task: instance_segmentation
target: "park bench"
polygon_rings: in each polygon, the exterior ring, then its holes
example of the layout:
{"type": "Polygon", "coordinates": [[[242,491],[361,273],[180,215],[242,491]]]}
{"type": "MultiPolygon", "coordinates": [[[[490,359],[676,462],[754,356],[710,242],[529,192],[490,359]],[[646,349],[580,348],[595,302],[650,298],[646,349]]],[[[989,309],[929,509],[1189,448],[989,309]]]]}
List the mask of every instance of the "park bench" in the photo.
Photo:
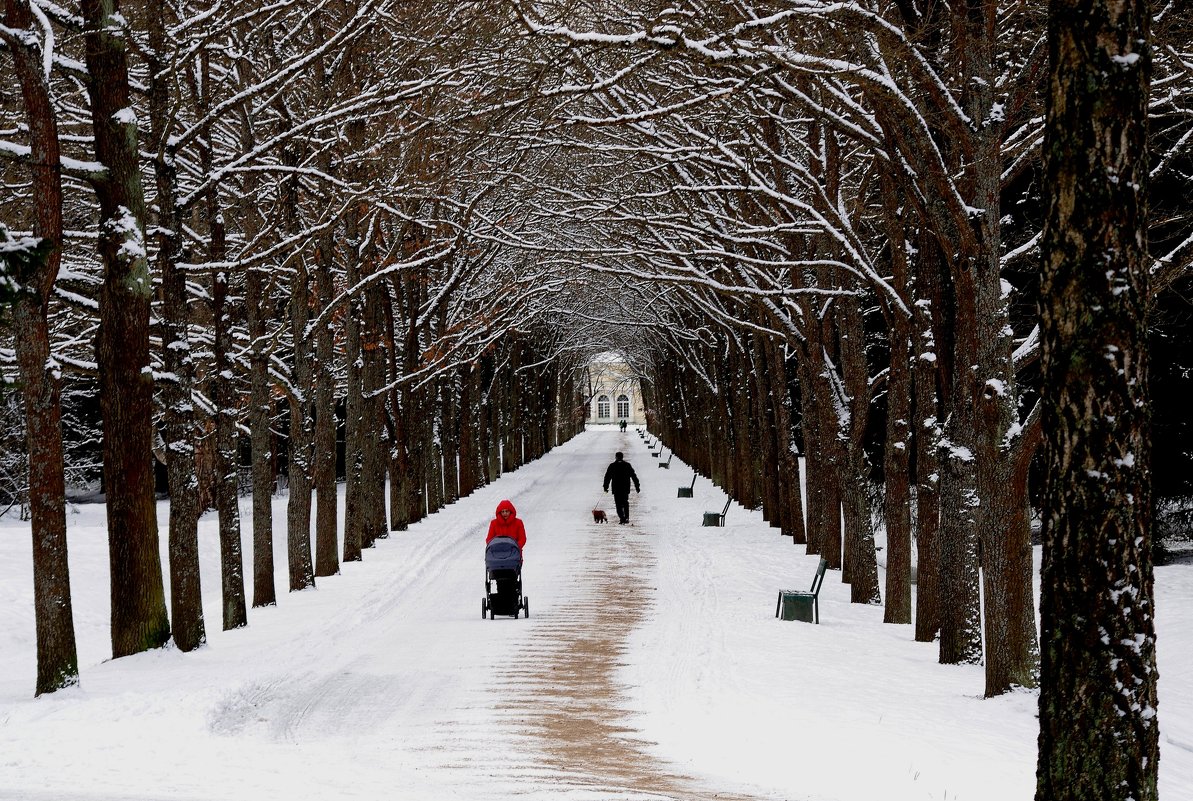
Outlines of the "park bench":
{"type": "Polygon", "coordinates": [[[653,458],[659,458],[664,449],[664,447],[660,445],[659,450],[656,452],[652,450],[651,454],[653,458]]]}
{"type": "Polygon", "coordinates": [[[692,481],[690,486],[686,487],[678,487],[678,492],[677,497],[682,498],[692,498],[693,496],[694,484],[696,480],[697,474],[694,472],[692,481]]]}
{"type": "Polygon", "coordinates": [[[713,526],[724,527],[725,523],[725,518],[732,499],[727,499],[725,506],[720,513],[707,511],[703,513],[703,517],[702,526],[713,526]]]}
{"type": "Polygon", "coordinates": [[[819,624],[818,601],[818,595],[823,582],[828,564],[825,558],[821,557],[809,591],[789,590],[779,590],[776,610],[776,617],[786,620],[797,620],[819,624]]]}
{"type": "Polygon", "coordinates": [[[674,455],[674,451],[672,451],[669,456],[670,457],[665,462],[661,461],[656,465],[660,468],[669,469],[669,466],[674,455]]]}

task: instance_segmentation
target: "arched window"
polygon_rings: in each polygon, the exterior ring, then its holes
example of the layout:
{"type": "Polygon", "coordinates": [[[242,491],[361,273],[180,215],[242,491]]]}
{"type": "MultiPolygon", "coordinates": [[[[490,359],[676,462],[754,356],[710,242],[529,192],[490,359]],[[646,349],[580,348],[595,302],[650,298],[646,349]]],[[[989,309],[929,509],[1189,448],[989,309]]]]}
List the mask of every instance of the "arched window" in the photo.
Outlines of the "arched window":
{"type": "Polygon", "coordinates": [[[618,418],[625,419],[630,416],[630,407],[629,398],[623,394],[618,396],[617,401],[617,414],[618,418]]]}
{"type": "Polygon", "coordinates": [[[597,415],[598,419],[609,419],[611,410],[609,397],[606,395],[602,395],[598,397],[597,406],[597,415]]]}

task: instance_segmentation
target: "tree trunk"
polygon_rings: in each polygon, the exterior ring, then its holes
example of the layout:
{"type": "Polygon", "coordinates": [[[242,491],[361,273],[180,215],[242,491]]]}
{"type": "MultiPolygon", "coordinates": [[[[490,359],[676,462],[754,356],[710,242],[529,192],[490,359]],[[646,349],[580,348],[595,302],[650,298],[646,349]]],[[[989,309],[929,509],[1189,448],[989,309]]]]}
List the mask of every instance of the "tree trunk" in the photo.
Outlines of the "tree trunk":
{"type": "Polygon", "coordinates": [[[817,388],[812,375],[813,352],[819,348],[811,339],[815,334],[814,327],[809,326],[805,347],[797,358],[797,384],[800,395],[800,427],[804,448],[805,493],[807,554],[824,554],[824,534],[823,513],[825,486],[825,451],[820,442],[820,408],[816,401],[817,388]]]}
{"type": "Polygon", "coordinates": [[[805,357],[802,361],[801,386],[803,397],[804,427],[808,498],[808,525],[809,553],[818,553],[826,559],[829,569],[842,570],[841,492],[838,478],[842,456],[842,445],[838,436],[837,403],[828,375],[830,368],[826,347],[830,339],[831,322],[823,318],[820,305],[809,301],[805,306],[811,322],[806,329],[807,337],[805,357]]]}
{"type": "Polygon", "coordinates": [[[274,564],[272,504],[274,478],[271,421],[273,409],[268,372],[267,322],[270,310],[267,306],[267,288],[264,267],[250,267],[246,277],[246,306],[250,345],[250,391],[249,414],[253,508],[253,547],[254,553],[253,608],[276,604],[275,568],[274,564]]]}
{"type": "Polygon", "coordinates": [[[771,526],[782,530],[783,517],[781,509],[780,488],[783,477],[780,440],[785,445],[787,433],[778,425],[778,413],[776,408],[780,394],[777,389],[777,375],[769,369],[768,344],[760,335],[752,335],[751,353],[753,368],[752,380],[757,387],[756,395],[759,416],[757,423],[759,442],[758,452],[761,462],[759,472],[762,506],[765,518],[771,526]]]}
{"type": "MultiPolygon", "coordinates": [[[[314,576],[319,577],[335,575],[339,572],[338,498],[336,474],[337,460],[337,433],[335,339],[335,324],[332,314],[332,304],[335,299],[334,277],[336,265],[335,228],[330,226],[317,238],[314,259],[316,273],[314,277],[317,313],[324,316],[312,333],[315,348],[314,424],[313,482],[316,496],[315,527],[314,576]]],[[[350,48],[347,58],[333,60],[331,70],[324,54],[317,56],[312,67],[319,84],[321,105],[330,105],[334,100],[335,93],[352,82],[346,72],[355,63],[355,50],[350,48]]],[[[337,175],[339,168],[331,148],[322,147],[317,158],[320,170],[327,175],[337,175]]],[[[317,14],[311,19],[315,41],[327,41],[328,35],[323,16],[317,14]]]]}
{"type": "MultiPolygon", "coordinates": [[[[883,469],[885,487],[884,500],[884,517],[887,533],[886,597],[884,619],[885,623],[908,624],[912,622],[911,593],[911,531],[909,474],[910,470],[912,377],[910,358],[911,323],[905,311],[889,301],[885,307],[890,351],[886,398],[886,428],[883,469]]],[[[907,252],[902,244],[907,240],[898,207],[897,188],[888,174],[883,179],[883,201],[887,238],[891,246],[892,286],[901,298],[909,298],[907,252]]]]}
{"type": "Polygon", "coordinates": [[[948,356],[935,336],[937,311],[943,304],[941,267],[934,240],[924,234],[919,241],[919,258],[914,264],[917,301],[913,312],[917,352],[914,358],[915,449],[917,586],[915,621],[915,641],[932,643],[939,632],[942,601],[940,589],[940,505],[941,468],[938,457],[942,434],[940,415],[939,390],[942,358],[948,356]]]}
{"type": "MultiPolygon", "coordinates": [[[[233,384],[230,350],[232,346],[231,323],[227,300],[228,288],[228,272],[220,268],[212,277],[212,296],[214,369],[212,395],[216,408],[216,440],[218,475],[215,491],[215,499],[218,512],[221,561],[222,607],[222,624],[224,631],[247,625],[247,620],[239,502],[239,472],[237,414],[240,400],[233,384]]],[[[225,254],[223,226],[213,192],[209,209],[213,261],[223,261],[225,254]]]]}
{"type": "Polygon", "coordinates": [[[460,442],[460,399],[461,385],[459,372],[454,370],[443,378],[439,407],[438,409],[440,438],[443,456],[443,485],[444,489],[443,504],[454,503],[458,496],[458,465],[460,442]]]}
{"type": "Polygon", "coordinates": [[[476,369],[467,367],[461,368],[460,383],[461,387],[459,421],[459,460],[460,464],[459,477],[459,496],[465,497],[471,494],[478,487],[476,434],[477,426],[474,396],[476,380],[476,369]]]}
{"type": "Polygon", "coordinates": [[[409,393],[400,387],[401,367],[405,362],[405,353],[399,353],[398,342],[398,325],[395,308],[405,308],[405,294],[401,281],[394,278],[393,283],[394,302],[385,307],[385,330],[388,357],[389,405],[392,424],[388,470],[390,478],[390,531],[406,531],[411,521],[412,489],[413,479],[408,442],[409,433],[406,418],[409,393]]]}
{"type": "Polygon", "coordinates": [[[164,374],[159,382],[163,414],[163,431],[169,487],[169,553],[171,616],[174,640],[180,651],[191,651],[205,642],[198,549],[199,485],[197,469],[193,388],[194,368],[188,332],[191,314],[185,273],[179,264],[183,220],[177,205],[176,155],[170,143],[172,94],[165,61],[167,54],[165,31],[170,22],[164,2],[156,0],[149,6],[150,80],[150,115],[156,189],[156,213],[157,259],[162,299],[160,321],[164,374]]]}
{"type": "Polygon", "coordinates": [[[769,369],[773,377],[773,386],[778,396],[775,401],[776,419],[775,423],[779,463],[779,502],[781,510],[781,533],[792,537],[795,544],[807,544],[801,481],[801,470],[794,436],[793,411],[796,388],[789,379],[789,373],[781,344],[772,342],[767,345],[769,369]]]}
{"type": "MultiPolygon", "coordinates": [[[[268,366],[272,346],[268,332],[268,324],[275,316],[276,305],[271,297],[272,277],[266,266],[249,266],[244,272],[244,315],[248,336],[249,389],[247,423],[249,432],[252,503],[253,569],[253,608],[276,604],[272,501],[275,479],[274,442],[271,425],[274,410],[271,396],[268,366]]],[[[257,173],[249,172],[244,176],[235,211],[245,241],[253,242],[264,226],[256,199],[261,182],[257,173]]],[[[250,112],[242,106],[239,110],[240,149],[247,153],[256,147],[255,129],[250,122],[250,112]]],[[[237,69],[245,86],[255,82],[252,59],[240,59],[237,69]]]]}
{"type": "MultiPolygon", "coordinates": [[[[305,260],[297,257],[294,261],[290,303],[291,332],[293,340],[293,394],[290,398],[290,420],[289,424],[287,530],[289,588],[291,592],[307,589],[315,585],[311,549],[311,534],[313,434],[310,410],[313,385],[310,355],[306,337],[309,318],[311,287],[305,260]]],[[[296,187],[286,193],[298,191],[296,187]]]]}
{"type": "Polygon", "coordinates": [[[111,576],[111,633],[114,658],[163,645],[171,636],[162,580],[152,457],[152,403],[153,379],[149,356],[149,315],[153,284],[148,268],[144,230],[146,214],[139,162],[137,126],[132,112],[123,29],[116,0],[83,0],[81,7],[86,28],[86,55],[96,156],[108,172],[96,185],[100,214],[99,252],[105,269],[99,296],[99,328],[96,344],[103,432],[104,485],[106,490],[111,576]]]}
{"type": "MultiPolygon", "coordinates": [[[[969,390],[975,404],[973,445],[978,496],[978,533],[982,563],[987,697],[1008,691],[1014,685],[1034,685],[1034,645],[1016,636],[1023,629],[1009,607],[1010,599],[1023,593],[1013,585],[1026,577],[1011,570],[1012,555],[1030,537],[1022,514],[1023,496],[1014,494],[1012,449],[1016,438],[1018,397],[1012,355],[1013,344],[1008,303],[1001,276],[1001,143],[1004,128],[1000,116],[990,115],[972,132],[971,145],[976,152],[968,171],[970,205],[982,211],[971,216],[976,251],[971,259],[959,262],[965,274],[954,279],[958,290],[973,293],[975,338],[972,357],[958,364],[973,365],[975,386],[969,390]]],[[[996,95],[995,49],[998,20],[997,5],[986,0],[966,0],[963,26],[959,26],[959,47],[967,74],[983,78],[967,82],[962,98],[965,110],[976,118],[987,113],[1000,98],[996,95]]]]}
{"type": "MultiPolygon", "coordinates": [[[[943,664],[980,664],[982,657],[979,589],[977,519],[979,501],[976,489],[976,468],[969,437],[972,433],[972,399],[960,390],[954,393],[953,408],[945,425],[947,451],[942,460],[941,480],[940,579],[941,610],[940,653],[939,661],[943,664]]],[[[958,316],[958,336],[962,336],[963,325],[958,316]]],[[[962,376],[972,371],[958,370],[957,375],[962,376]]]]}
{"type": "MultiPolygon", "coordinates": [[[[344,321],[345,393],[345,497],[343,562],[361,561],[363,524],[362,489],[363,454],[361,445],[363,418],[361,334],[364,305],[362,296],[358,293],[350,297],[344,321]]],[[[360,280],[359,256],[362,236],[360,220],[362,209],[355,207],[349,209],[345,217],[346,253],[345,283],[347,287],[354,287],[360,280]]]]}
{"type": "MultiPolygon", "coordinates": [[[[233,312],[228,298],[233,276],[226,267],[216,267],[211,274],[211,295],[213,370],[209,378],[209,391],[215,406],[215,471],[214,502],[218,511],[222,600],[222,626],[225,631],[247,625],[247,620],[239,494],[239,414],[242,402],[235,383],[235,366],[231,357],[235,346],[233,335],[233,312]]],[[[218,188],[214,187],[206,195],[205,211],[210,240],[208,255],[211,262],[220,266],[227,258],[226,231],[218,188]]],[[[205,50],[200,56],[199,82],[191,84],[199,117],[205,118],[210,108],[210,54],[205,50]]],[[[209,125],[199,147],[203,175],[213,174],[212,138],[209,125]]]]}
{"type": "Polygon", "coordinates": [[[1046,221],[1042,247],[1044,267],[1041,302],[1043,429],[1046,433],[1042,586],[1042,649],[1037,801],[1100,799],[1157,800],[1158,738],[1152,549],[1148,376],[1145,326],[1149,261],[1146,252],[1146,126],[1150,69],[1148,3],[1138,0],[1078,2],[1059,0],[1051,6],[1048,35],[1052,72],[1044,147],[1046,221]]]}
{"type": "Polygon", "coordinates": [[[385,385],[387,362],[384,316],[384,308],[390,301],[386,285],[376,281],[366,291],[366,323],[362,336],[363,427],[362,432],[362,496],[364,533],[362,544],[370,546],[378,539],[388,536],[389,527],[386,513],[385,484],[389,464],[390,438],[385,423],[385,385]]]}
{"type": "Polygon", "coordinates": [[[985,603],[986,697],[1003,694],[1016,687],[1035,688],[1038,683],[1038,661],[1039,657],[1033,589],[1034,570],[1032,554],[1028,484],[1030,453],[1022,453],[1023,447],[1019,442],[1005,457],[1003,474],[1008,486],[1003,492],[1010,503],[994,522],[984,516],[983,527],[997,525],[1005,535],[998,547],[983,548],[983,591],[985,603]]]}
{"type": "MultiPolygon", "coordinates": [[[[348,299],[347,313],[344,317],[344,372],[345,376],[344,453],[345,484],[344,491],[344,562],[360,562],[363,543],[364,521],[363,486],[364,455],[361,451],[361,440],[364,436],[364,404],[361,368],[363,361],[360,348],[361,324],[364,314],[364,299],[358,292],[348,299]]],[[[361,231],[361,207],[349,208],[345,217],[345,284],[351,288],[360,281],[360,256],[364,235],[361,231]]],[[[353,141],[360,141],[363,135],[355,122],[350,128],[350,135],[353,141]]]]}
{"type": "Polygon", "coordinates": [[[881,604],[878,576],[870,495],[871,475],[869,460],[865,451],[865,434],[868,423],[870,400],[863,319],[858,300],[852,297],[842,299],[838,311],[841,371],[848,408],[848,428],[840,433],[845,445],[845,471],[839,472],[844,500],[846,553],[851,554],[850,566],[851,603],[881,604]]]}
{"type": "Polygon", "coordinates": [[[755,403],[753,397],[756,393],[749,378],[749,368],[748,354],[744,348],[746,337],[732,348],[731,366],[733,385],[738,389],[731,396],[733,411],[732,419],[734,464],[734,479],[729,488],[731,496],[747,509],[757,509],[759,505],[757,450],[754,446],[751,422],[754,416],[755,403]]]}
{"type": "MultiPolygon", "coordinates": [[[[71,601],[65,513],[64,457],[61,418],[61,385],[57,365],[51,357],[48,318],[48,298],[59,271],[62,243],[62,189],[57,122],[42,65],[40,39],[35,34],[19,39],[0,33],[13,58],[28,121],[33,192],[36,199],[32,232],[42,243],[28,263],[9,266],[23,290],[13,308],[13,331],[25,413],[29,471],[29,498],[32,538],[37,665],[36,696],[78,683],[77,653],[71,601]]],[[[32,31],[35,22],[27,0],[7,0],[4,22],[10,31],[32,31]]]]}
{"type": "MultiPolygon", "coordinates": [[[[337,428],[335,386],[334,323],[328,316],[314,330],[316,366],[315,378],[314,481],[316,494],[315,547],[315,576],[319,577],[339,574],[338,497],[336,478],[336,438],[337,428]]],[[[315,281],[320,313],[327,313],[334,299],[333,270],[334,239],[330,233],[321,238],[316,258],[317,270],[315,281]]]]}

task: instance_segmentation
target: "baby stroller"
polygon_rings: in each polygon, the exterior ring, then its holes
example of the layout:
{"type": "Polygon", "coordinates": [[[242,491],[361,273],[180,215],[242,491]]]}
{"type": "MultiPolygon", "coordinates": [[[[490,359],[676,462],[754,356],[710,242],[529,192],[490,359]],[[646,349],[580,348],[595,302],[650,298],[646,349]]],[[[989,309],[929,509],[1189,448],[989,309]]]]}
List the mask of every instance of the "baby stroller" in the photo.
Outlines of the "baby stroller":
{"type": "Polygon", "coordinates": [[[495,537],[486,547],[485,557],[486,567],[486,596],[482,601],[482,619],[487,615],[491,620],[497,615],[518,617],[521,610],[529,618],[529,600],[522,595],[522,583],[521,579],[522,557],[521,551],[515,541],[508,537],[495,537]]]}

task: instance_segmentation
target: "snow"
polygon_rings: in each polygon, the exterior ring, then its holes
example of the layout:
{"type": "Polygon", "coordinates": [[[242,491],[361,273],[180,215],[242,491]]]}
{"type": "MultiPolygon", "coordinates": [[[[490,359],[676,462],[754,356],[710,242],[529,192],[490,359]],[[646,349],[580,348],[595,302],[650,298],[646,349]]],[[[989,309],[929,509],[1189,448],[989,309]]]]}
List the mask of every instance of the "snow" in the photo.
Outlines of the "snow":
{"type": "Polygon", "coordinates": [[[129,261],[145,258],[147,254],[141,229],[136,217],[127,207],[120,206],[115,215],[106,221],[105,225],[113,237],[120,237],[122,241],[118,250],[120,257],[129,261]]]}
{"type": "Polygon", "coordinates": [[[136,125],[137,121],[134,109],[130,106],[121,109],[115,112],[110,116],[117,122],[126,125],[136,125]]]}
{"type": "MultiPolygon", "coordinates": [[[[1005,801],[1034,793],[1037,695],[1024,691],[984,701],[981,667],[938,665],[936,646],[913,642],[911,626],[884,625],[880,606],[852,605],[838,574],[830,572],[821,594],[820,626],[773,618],[778,589],[807,589],[818,561],[765,524],[760,514],[731,504],[724,528],[701,528],[702,511],[722,508],[726,497],[704,477],[696,479],[693,500],[675,497],[693,474],[678,458],[663,472],[635,433],[597,427],[401,533],[395,532],[313,590],[286,594],[285,496],[274,498],[278,606],[249,611],[249,627],[221,632],[217,521],[211,512],[199,524],[208,644],[189,655],[169,648],[111,661],[108,631],[108,557],[102,505],[80,505],[69,513],[71,578],[81,671],[81,686],[34,699],[34,642],[29,524],[0,517],[0,798],[5,801],[359,799],[566,799],[619,801],[710,798],[1005,801]],[[482,620],[483,539],[496,502],[511,498],[528,528],[524,582],[532,618],[482,620]],[[590,509],[613,506],[600,487],[604,469],[616,450],[624,451],[642,479],[642,493],[631,496],[632,527],[593,524],[590,509]]],[[[1161,798],[1193,798],[1193,636],[1182,611],[1193,607],[1193,563],[1157,568],[1161,798]]],[[[243,500],[245,575],[252,575],[251,504],[243,500]]],[[[168,509],[158,510],[164,554],[168,509]]]]}

